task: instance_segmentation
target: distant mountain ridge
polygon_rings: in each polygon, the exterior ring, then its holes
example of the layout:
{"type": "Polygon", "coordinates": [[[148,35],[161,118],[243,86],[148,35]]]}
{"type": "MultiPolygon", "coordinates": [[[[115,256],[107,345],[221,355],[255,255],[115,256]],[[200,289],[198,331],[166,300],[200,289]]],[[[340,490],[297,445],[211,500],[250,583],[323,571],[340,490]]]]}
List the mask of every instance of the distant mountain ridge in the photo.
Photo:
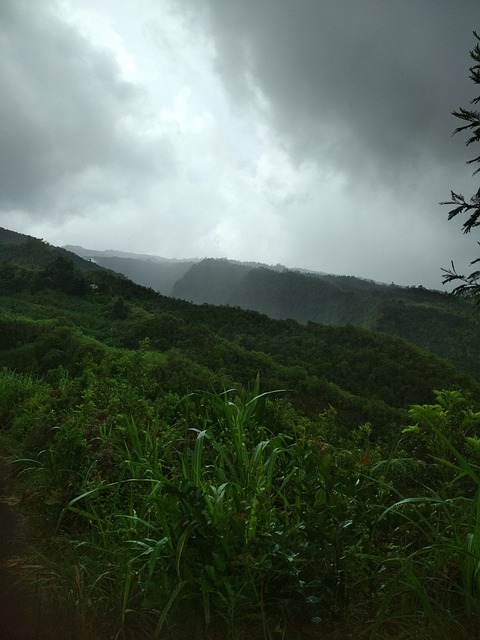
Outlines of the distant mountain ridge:
{"type": "Polygon", "coordinates": [[[199,304],[226,305],[261,312],[275,319],[293,319],[302,323],[315,322],[341,326],[349,324],[376,331],[398,335],[422,348],[451,361],[461,370],[480,379],[480,341],[478,320],[472,313],[472,305],[469,301],[451,296],[447,293],[424,288],[382,284],[375,281],[349,276],[310,272],[298,269],[288,269],[282,265],[272,266],[221,259],[210,259],[186,261],[173,261],[161,258],[156,262],[143,256],[124,258],[121,252],[108,256],[87,250],[81,250],[99,264],[124,275],[137,283],[151,288],[165,295],[199,304]]]}
{"type": "Polygon", "coordinates": [[[448,294],[419,287],[405,287],[384,284],[355,277],[313,273],[288,269],[282,265],[270,266],[257,263],[243,263],[224,259],[186,260],[173,260],[152,256],[129,257],[128,252],[99,252],[72,246],[65,248],[55,247],[39,239],[0,228],[0,259],[24,265],[46,265],[58,256],[69,259],[82,271],[105,269],[122,275],[135,283],[152,289],[164,295],[200,304],[225,305],[263,313],[275,319],[293,319],[305,324],[312,322],[337,326],[353,325],[375,331],[397,335],[422,348],[450,361],[460,370],[480,380],[480,343],[478,318],[472,314],[472,304],[465,300],[453,297],[448,294]]]}
{"type": "Polygon", "coordinates": [[[87,249],[78,245],[65,245],[63,248],[84,258],[98,257],[102,257],[106,258],[115,257],[134,259],[145,261],[151,261],[159,263],[194,263],[199,261],[200,259],[196,258],[188,259],[171,259],[149,254],[141,254],[116,250],[101,250],[87,249]]]}
{"type": "MultiPolygon", "coordinates": [[[[269,266],[263,263],[253,262],[242,262],[224,259],[201,259],[197,258],[185,259],[173,259],[147,254],[138,254],[129,252],[113,250],[106,250],[102,251],[89,249],[76,245],[67,245],[62,248],[74,253],[105,268],[110,269],[127,277],[137,284],[151,288],[164,295],[182,298],[183,296],[174,292],[177,284],[195,265],[213,260],[224,265],[232,265],[232,275],[235,269],[239,269],[244,273],[249,270],[259,268],[267,268],[273,271],[283,271],[287,269],[284,265],[269,266]]],[[[225,297],[228,293],[224,291],[221,295],[217,295],[214,304],[225,304],[225,297]]],[[[211,302],[206,299],[200,299],[198,303],[211,302]]]]}
{"type": "Polygon", "coordinates": [[[94,263],[123,275],[137,284],[151,288],[164,295],[170,295],[175,284],[199,259],[169,259],[158,256],[143,254],[137,254],[123,251],[107,250],[101,251],[88,249],[74,245],[66,245],[64,248],[94,263]]]}
{"type": "MultiPolygon", "coordinates": [[[[181,298],[192,295],[188,278],[181,284],[180,279],[196,264],[214,265],[219,272],[228,269],[234,280],[238,280],[237,270],[245,275],[249,271],[257,269],[266,269],[271,272],[284,273],[288,272],[308,276],[318,277],[327,281],[348,282],[348,288],[362,289],[374,286],[384,287],[389,285],[353,276],[341,276],[299,268],[289,268],[282,264],[271,265],[255,261],[241,261],[224,258],[166,258],[158,255],[142,254],[117,250],[102,250],[90,249],[77,245],[66,245],[62,248],[83,258],[95,262],[100,265],[121,273],[139,285],[150,287],[163,294],[181,298]],[[166,270],[180,274],[178,278],[172,282],[172,291],[166,291],[163,285],[166,270]]],[[[204,296],[208,296],[212,293],[208,291],[195,302],[202,303],[209,302],[204,296]]],[[[227,294],[226,292],[221,301],[213,304],[229,304],[224,298],[227,294]]],[[[199,275],[193,270],[191,275],[195,280],[199,275]]],[[[207,277],[215,276],[211,270],[207,277]]],[[[198,291],[194,290],[193,295],[198,297],[198,291]]],[[[223,274],[219,277],[224,278],[223,274]]]]}

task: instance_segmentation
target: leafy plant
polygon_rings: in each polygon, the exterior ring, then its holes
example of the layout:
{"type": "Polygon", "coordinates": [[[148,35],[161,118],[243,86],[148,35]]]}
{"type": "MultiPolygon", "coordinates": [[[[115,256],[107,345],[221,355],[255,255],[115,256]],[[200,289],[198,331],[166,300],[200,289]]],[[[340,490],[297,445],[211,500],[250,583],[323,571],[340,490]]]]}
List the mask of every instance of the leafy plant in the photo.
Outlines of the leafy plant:
{"type": "Polygon", "coordinates": [[[378,612],[374,632],[385,623],[400,625],[410,631],[414,626],[421,630],[418,637],[433,637],[441,639],[478,637],[480,630],[480,604],[478,599],[480,572],[480,469],[476,450],[472,450],[465,441],[465,431],[480,427],[480,414],[467,409],[461,393],[454,391],[437,393],[436,405],[413,407],[410,413],[419,422],[405,431],[416,438],[419,432],[428,431],[423,440],[428,444],[427,452],[439,472],[431,477],[434,488],[424,485],[425,494],[414,497],[405,497],[397,501],[382,512],[378,521],[391,520],[391,555],[378,559],[389,575],[385,587],[385,596],[378,612]]]}

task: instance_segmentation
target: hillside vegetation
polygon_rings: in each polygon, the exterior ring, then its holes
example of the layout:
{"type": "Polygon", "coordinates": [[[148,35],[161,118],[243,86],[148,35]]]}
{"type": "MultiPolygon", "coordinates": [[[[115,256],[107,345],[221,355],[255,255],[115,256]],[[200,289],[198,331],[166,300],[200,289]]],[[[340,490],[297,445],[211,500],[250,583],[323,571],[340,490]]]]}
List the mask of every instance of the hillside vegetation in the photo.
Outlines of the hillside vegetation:
{"type": "MultiPolygon", "coordinates": [[[[470,638],[478,635],[480,546],[478,542],[480,383],[447,362],[394,335],[357,327],[275,318],[235,306],[199,305],[162,295],[44,241],[4,231],[0,235],[0,424],[2,449],[18,459],[25,504],[45,540],[29,567],[43,593],[74,618],[84,638],[294,638],[355,637],[470,638]]],[[[236,280],[238,293],[249,277],[261,287],[261,279],[296,278],[305,276],[228,265],[230,283],[236,280]]],[[[347,287],[333,278],[321,281],[325,292],[347,287]]],[[[209,291],[217,303],[226,289],[219,285],[209,291]]],[[[449,298],[441,297],[448,316],[449,298]]]]}
{"type": "Polygon", "coordinates": [[[339,276],[290,270],[280,265],[273,267],[252,263],[207,259],[200,261],[170,261],[149,256],[113,256],[108,252],[99,253],[72,246],[78,254],[93,258],[98,264],[123,274],[135,282],[170,296],[200,304],[226,305],[260,312],[276,319],[293,319],[304,324],[310,321],[341,326],[349,324],[375,331],[397,335],[422,348],[450,361],[461,371],[480,379],[480,345],[477,320],[472,314],[472,304],[466,300],[422,287],[404,287],[379,283],[351,276],[339,276]]]}

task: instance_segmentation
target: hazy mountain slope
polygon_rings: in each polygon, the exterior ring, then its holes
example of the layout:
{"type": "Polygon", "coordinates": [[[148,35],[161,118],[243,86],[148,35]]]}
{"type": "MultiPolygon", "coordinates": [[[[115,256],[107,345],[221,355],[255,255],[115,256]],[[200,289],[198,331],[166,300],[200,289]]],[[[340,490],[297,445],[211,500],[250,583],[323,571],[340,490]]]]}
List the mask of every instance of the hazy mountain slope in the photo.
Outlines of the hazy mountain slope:
{"type": "Polygon", "coordinates": [[[175,284],[192,266],[193,262],[164,262],[160,263],[148,260],[144,260],[113,256],[110,257],[94,255],[91,259],[102,266],[124,275],[136,283],[143,286],[149,287],[165,295],[170,295],[175,284]]]}
{"type": "Polygon", "coordinates": [[[355,308],[355,295],[349,291],[343,291],[336,286],[320,278],[311,277],[292,271],[280,273],[273,272],[267,269],[254,269],[247,274],[233,291],[229,299],[229,303],[243,308],[255,310],[275,318],[292,318],[302,322],[313,321],[325,323],[344,324],[359,318],[359,310],[355,308]]]}
{"type": "Polygon", "coordinates": [[[161,257],[110,250],[102,251],[91,250],[75,245],[67,245],[65,248],[108,269],[110,269],[127,277],[137,284],[151,288],[165,295],[171,295],[175,283],[195,264],[196,260],[186,260],[166,259],[161,257]]]}
{"type": "MultiPolygon", "coordinates": [[[[163,258],[109,251],[97,252],[79,247],[70,248],[102,265],[126,276],[137,283],[168,295],[196,303],[225,304],[258,311],[277,319],[291,318],[303,323],[312,321],[342,326],[348,324],[395,334],[454,363],[459,369],[480,379],[480,343],[477,318],[472,313],[472,305],[467,301],[452,297],[443,292],[428,290],[422,287],[404,287],[383,284],[350,276],[342,276],[289,270],[282,266],[270,267],[256,263],[243,263],[221,259],[208,259],[197,262],[167,260],[163,258]]],[[[4,239],[11,237],[16,245],[21,242],[20,234],[3,235],[4,239]]],[[[7,250],[3,244],[4,251],[14,254],[18,252],[12,246],[7,250]]],[[[30,238],[30,243],[40,242],[30,238]]],[[[92,263],[87,263],[87,268],[92,268],[92,263]]]]}
{"type": "Polygon", "coordinates": [[[84,258],[107,257],[116,257],[136,259],[146,261],[150,261],[159,263],[172,262],[195,262],[198,260],[185,260],[169,259],[154,255],[146,254],[141,254],[117,250],[104,250],[90,249],[77,245],[65,245],[63,248],[77,254],[84,258]]]}
{"type": "Polygon", "coordinates": [[[251,273],[253,266],[226,260],[206,259],[192,266],[181,279],[177,281],[172,290],[172,296],[199,304],[203,303],[216,304],[231,304],[237,288],[247,274],[251,273]]]}
{"type": "Polygon", "coordinates": [[[404,287],[382,284],[353,277],[303,273],[286,270],[280,272],[265,268],[244,268],[240,265],[219,260],[207,260],[194,265],[174,287],[172,293],[175,297],[201,302],[232,305],[265,313],[274,318],[291,318],[303,323],[310,321],[343,326],[349,324],[398,335],[417,345],[453,362],[458,368],[480,379],[480,342],[478,318],[473,315],[471,303],[442,292],[428,290],[422,287],[404,287]]]}

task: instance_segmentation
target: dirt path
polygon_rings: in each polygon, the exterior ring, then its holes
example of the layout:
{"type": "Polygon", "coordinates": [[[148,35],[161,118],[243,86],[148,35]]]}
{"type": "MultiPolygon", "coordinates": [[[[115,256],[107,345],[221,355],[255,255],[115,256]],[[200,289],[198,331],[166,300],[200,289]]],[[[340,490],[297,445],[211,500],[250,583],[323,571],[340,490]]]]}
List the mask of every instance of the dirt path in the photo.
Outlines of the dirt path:
{"type": "Polygon", "coordinates": [[[26,543],[23,539],[21,521],[21,511],[14,494],[15,482],[11,466],[5,458],[0,457],[0,640],[47,640],[46,630],[41,628],[41,623],[33,585],[25,580],[21,580],[22,575],[16,568],[21,558],[25,556],[28,550],[26,543]]]}

